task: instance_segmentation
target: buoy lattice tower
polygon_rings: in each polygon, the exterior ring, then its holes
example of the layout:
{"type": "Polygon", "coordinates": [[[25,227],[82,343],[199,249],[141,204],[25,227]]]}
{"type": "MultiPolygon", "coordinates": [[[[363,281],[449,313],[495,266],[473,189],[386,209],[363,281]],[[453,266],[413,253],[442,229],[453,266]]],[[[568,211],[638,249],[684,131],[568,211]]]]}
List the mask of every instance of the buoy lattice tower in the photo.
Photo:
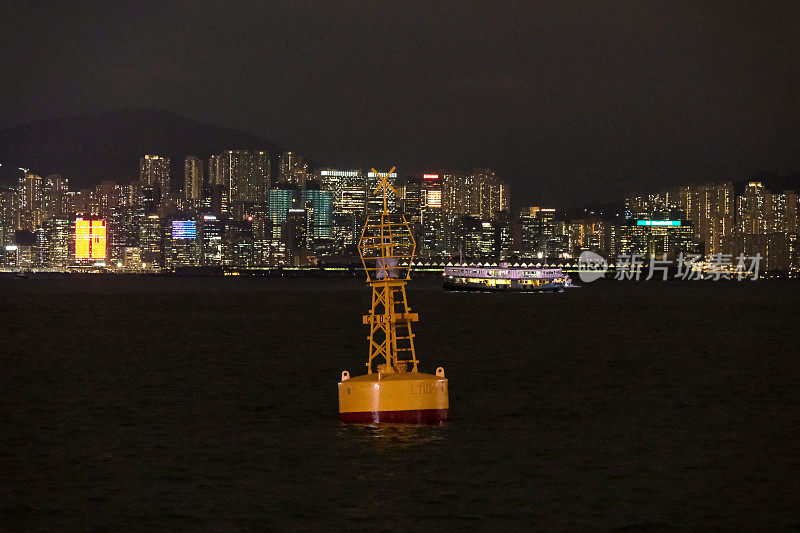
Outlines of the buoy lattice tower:
{"type": "Polygon", "coordinates": [[[408,304],[406,290],[416,249],[416,244],[409,224],[404,214],[390,212],[388,208],[388,195],[390,190],[397,196],[397,190],[387,181],[393,169],[383,175],[372,169],[379,181],[372,194],[382,194],[382,211],[368,216],[363,228],[358,247],[363,266],[372,289],[372,301],[370,311],[361,321],[369,327],[369,349],[365,375],[352,378],[346,370],[339,385],[339,405],[340,419],[345,422],[369,423],[386,422],[417,423],[437,423],[448,419],[449,404],[447,379],[441,366],[434,375],[419,372],[411,323],[418,321],[418,314],[412,312],[408,304]]]}

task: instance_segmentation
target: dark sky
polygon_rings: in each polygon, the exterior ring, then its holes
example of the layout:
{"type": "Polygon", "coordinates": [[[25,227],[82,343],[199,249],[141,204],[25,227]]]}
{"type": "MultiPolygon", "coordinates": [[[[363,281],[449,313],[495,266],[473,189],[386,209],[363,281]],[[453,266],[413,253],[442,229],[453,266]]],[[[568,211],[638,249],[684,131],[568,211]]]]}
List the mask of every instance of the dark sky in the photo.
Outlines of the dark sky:
{"type": "Polygon", "coordinates": [[[321,164],[388,167],[394,163],[404,171],[481,166],[491,167],[511,182],[517,203],[565,205],[615,200],[631,188],[644,190],[691,181],[739,179],[763,171],[790,173],[800,169],[800,2],[623,2],[357,3],[248,3],[98,2],[34,2],[0,11],[0,127],[37,120],[141,107],[163,108],[193,118],[262,135],[321,164]]]}

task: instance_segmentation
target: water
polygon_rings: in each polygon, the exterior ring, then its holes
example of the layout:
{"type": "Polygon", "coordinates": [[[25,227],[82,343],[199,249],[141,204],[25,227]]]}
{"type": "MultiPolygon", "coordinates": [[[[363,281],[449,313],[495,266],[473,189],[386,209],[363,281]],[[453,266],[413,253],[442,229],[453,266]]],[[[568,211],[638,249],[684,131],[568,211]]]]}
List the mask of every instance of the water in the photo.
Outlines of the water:
{"type": "Polygon", "coordinates": [[[2,529],[111,528],[212,530],[354,528],[383,530],[541,526],[549,528],[782,527],[800,524],[799,287],[793,284],[744,282],[737,284],[596,283],[558,295],[443,293],[433,280],[414,282],[408,299],[422,318],[415,331],[423,372],[443,365],[450,381],[452,422],[442,427],[369,427],[338,424],[336,388],[342,369],[361,374],[366,355],[366,332],[359,318],[369,307],[368,287],[356,280],[194,279],[35,275],[27,281],[0,277],[0,319],[4,348],[0,354],[0,525],[2,529]]]}

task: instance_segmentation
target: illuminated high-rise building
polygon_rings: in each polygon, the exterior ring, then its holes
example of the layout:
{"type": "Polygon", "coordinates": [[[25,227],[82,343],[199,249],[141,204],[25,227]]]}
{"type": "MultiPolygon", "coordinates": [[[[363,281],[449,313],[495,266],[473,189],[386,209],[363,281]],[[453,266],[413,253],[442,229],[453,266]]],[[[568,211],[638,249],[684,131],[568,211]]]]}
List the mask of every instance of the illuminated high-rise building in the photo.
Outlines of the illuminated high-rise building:
{"type": "Polygon", "coordinates": [[[166,195],[170,192],[170,159],[156,155],[146,155],[140,159],[140,181],[143,186],[157,187],[162,197],[166,195]]]}
{"type": "Polygon", "coordinates": [[[195,220],[178,219],[172,219],[167,221],[164,227],[165,231],[164,240],[164,264],[165,268],[172,269],[183,267],[199,266],[200,262],[200,243],[198,238],[197,223],[195,220]]]}
{"type": "Polygon", "coordinates": [[[403,184],[397,188],[400,193],[400,203],[402,212],[406,214],[406,219],[410,222],[417,225],[421,224],[422,204],[422,178],[418,175],[410,175],[405,177],[403,184]]]}
{"type": "Polygon", "coordinates": [[[164,225],[162,220],[156,215],[150,215],[142,218],[139,224],[139,240],[140,256],[143,270],[154,271],[160,271],[164,264],[164,225]]]}
{"type": "Polygon", "coordinates": [[[34,232],[36,228],[41,226],[41,212],[40,212],[42,188],[42,180],[40,176],[33,174],[29,172],[25,172],[19,180],[17,200],[18,200],[17,221],[17,229],[34,232]]]}
{"type": "Polygon", "coordinates": [[[246,220],[244,221],[233,221],[226,224],[223,240],[223,264],[227,266],[246,268],[253,267],[255,262],[254,247],[254,239],[252,223],[246,220]]]}
{"type": "MultiPolygon", "coordinates": [[[[639,219],[651,219],[676,218],[675,210],[667,210],[677,204],[683,214],[677,218],[686,218],[691,224],[696,240],[703,244],[705,255],[709,257],[729,250],[731,240],[736,230],[735,223],[735,197],[733,183],[721,183],[681,187],[676,194],[680,197],[677,201],[670,199],[668,207],[658,210],[651,208],[649,212],[635,217],[639,219]]],[[[661,193],[649,196],[656,199],[669,193],[661,193]]]]}
{"type": "Polygon", "coordinates": [[[572,249],[571,249],[573,257],[578,257],[582,251],[590,251],[610,258],[610,252],[608,244],[609,232],[609,228],[612,223],[599,217],[589,217],[581,219],[571,220],[570,225],[572,249]]]}
{"type": "Polygon", "coordinates": [[[221,266],[223,263],[223,238],[225,231],[225,222],[212,215],[204,215],[200,221],[201,243],[201,265],[206,266],[221,266]]]}
{"type": "Polygon", "coordinates": [[[761,182],[750,182],[746,187],[743,195],[737,199],[737,227],[740,234],[764,234],[768,232],[767,210],[768,210],[767,197],[769,193],[764,187],[761,182]]]}
{"type": "Polygon", "coordinates": [[[117,185],[114,181],[103,181],[95,188],[95,196],[98,208],[97,215],[102,218],[109,219],[112,211],[117,207],[119,200],[119,189],[117,185]]]}
{"type": "Polygon", "coordinates": [[[420,194],[421,228],[420,256],[430,256],[447,251],[447,235],[448,231],[446,214],[442,202],[443,182],[440,174],[428,173],[421,176],[420,194]]]}
{"type": "Polygon", "coordinates": [[[302,156],[294,152],[287,151],[280,154],[278,162],[278,181],[282,183],[287,183],[292,184],[298,187],[304,187],[308,177],[308,164],[302,156]]]}
{"type": "Polygon", "coordinates": [[[366,211],[367,201],[367,186],[366,177],[361,170],[354,169],[348,170],[341,170],[326,168],[319,171],[321,187],[332,192],[332,239],[334,248],[342,250],[355,252],[355,248],[366,211]]]}
{"type": "Polygon", "coordinates": [[[530,206],[520,211],[520,220],[522,227],[522,250],[523,259],[545,259],[551,257],[555,257],[564,252],[564,246],[561,238],[562,234],[556,232],[555,208],[543,208],[536,206],[530,206]]]}
{"type": "Polygon", "coordinates": [[[66,268],[69,264],[70,236],[70,220],[65,217],[50,217],[44,222],[43,229],[43,241],[42,252],[44,265],[53,268],[66,268]]]}
{"type": "Polygon", "coordinates": [[[196,203],[202,198],[202,191],[205,184],[204,182],[203,161],[199,158],[195,156],[188,156],[185,158],[184,171],[184,197],[186,201],[196,203]]]}
{"type": "Polygon", "coordinates": [[[246,204],[266,204],[268,200],[268,193],[271,183],[271,167],[269,153],[264,151],[249,152],[242,150],[230,150],[221,154],[212,156],[209,160],[209,173],[208,180],[209,184],[222,186],[226,191],[228,201],[231,205],[239,203],[246,204]]]}
{"type": "Polygon", "coordinates": [[[46,220],[51,217],[62,216],[67,216],[69,212],[67,200],[68,196],[68,180],[59,174],[53,174],[48,176],[43,180],[42,184],[41,203],[40,207],[42,214],[42,219],[46,220]]]}
{"type": "Polygon", "coordinates": [[[501,212],[508,212],[510,201],[510,192],[508,184],[498,178],[493,170],[485,169],[474,169],[472,176],[473,184],[478,187],[479,193],[479,203],[480,209],[479,216],[484,219],[490,219],[499,217],[501,212]]]}
{"type": "Polygon", "coordinates": [[[222,153],[222,161],[223,183],[228,186],[228,197],[230,202],[254,202],[256,197],[255,185],[252,180],[252,161],[249,151],[233,150],[222,153]]]}
{"type": "Polygon", "coordinates": [[[657,258],[670,260],[674,259],[680,254],[693,254],[699,252],[699,244],[694,235],[691,222],[684,220],[652,220],[632,219],[618,225],[618,254],[623,255],[639,254],[646,262],[652,255],[657,258]]]}
{"type": "Polygon", "coordinates": [[[105,264],[107,257],[107,228],[106,221],[101,219],[88,219],[77,217],[71,222],[71,233],[74,238],[71,241],[71,256],[73,264],[77,266],[84,266],[98,264],[105,264]]]}
{"type": "Polygon", "coordinates": [[[307,231],[309,249],[330,246],[333,235],[332,227],[333,215],[333,195],[332,191],[321,189],[318,183],[307,182],[307,188],[301,191],[301,198],[305,206],[309,211],[309,227],[307,231]]]}
{"type": "Polygon", "coordinates": [[[139,242],[139,224],[144,215],[144,208],[140,201],[140,190],[136,181],[129,185],[116,187],[117,192],[115,204],[110,208],[108,217],[109,235],[108,235],[110,264],[115,267],[123,267],[127,270],[136,270],[140,269],[139,251],[134,252],[132,248],[138,248],[139,242]],[[138,259],[133,262],[134,254],[138,259]]]}
{"type": "Polygon", "coordinates": [[[223,156],[216,154],[209,156],[207,181],[209,185],[224,185],[224,175],[222,169],[222,162],[223,156]]]}
{"type": "Polygon", "coordinates": [[[18,217],[17,212],[19,208],[17,193],[17,189],[13,187],[0,186],[0,251],[4,245],[11,245],[18,217]]]}
{"type": "Polygon", "coordinates": [[[273,238],[277,240],[281,238],[281,226],[286,219],[289,210],[295,205],[295,201],[299,198],[299,190],[291,184],[279,183],[269,191],[269,217],[272,222],[273,232],[273,238]]]}
{"type": "Polygon", "coordinates": [[[448,213],[457,216],[470,216],[481,217],[481,188],[478,182],[479,176],[472,174],[467,175],[451,172],[444,172],[442,175],[443,190],[442,191],[442,202],[443,208],[448,213]]]}
{"type": "Polygon", "coordinates": [[[254,201],[259,204],[264,205],[268,204],[269,197],[268,195],[271,184],[271,166],[270,153],[263,151],[256,151],[252,153],[252,180],[254,184],[255,192],[255,196],[254,201]]]}
{"type": "Polygon", "coordinates": [[[287,254],[291,259],[292,264],[298,266],[303,263],[303,258],[308,248],[309,238],[308,228],[311,226],[309,210],[305,207],[297,206],[289,209],[285,218],[281,225],[281,240],[285,245],[287,254]]]}

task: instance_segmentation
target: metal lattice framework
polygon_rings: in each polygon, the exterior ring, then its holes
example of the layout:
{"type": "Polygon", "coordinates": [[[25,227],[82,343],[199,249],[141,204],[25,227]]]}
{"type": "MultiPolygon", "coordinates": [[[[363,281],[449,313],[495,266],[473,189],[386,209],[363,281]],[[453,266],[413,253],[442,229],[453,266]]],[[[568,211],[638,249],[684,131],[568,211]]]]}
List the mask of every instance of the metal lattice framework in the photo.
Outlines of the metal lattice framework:
{"type": "Polygon", "coordinates": [[[415,254],[416,244],[404,214],[389,213],[387,199],[389,191],[397,192],[387,178],[395,170],[394,166],[389,172],[383,175],[371,169],[381,179],[372,194],[383,194],[383,212],[368,215],[358,245],[359,251],[368,281],[372,287],[372,306],[369,314],[363,316],[363,323],[369,325],[369,358],[367,362],[368,373],[373,373],[373,361],[378,358],[377,372],[388,373],[407,370],[410,362],[412,372],[416,372],[418,363],[416,358],[411,323],[418,321],[418,313],[412,313],[407,301],[405,286],[410,277],[411,265],[415,254]],[[380,356],[385,363],[380,364],[380,356]]]}

